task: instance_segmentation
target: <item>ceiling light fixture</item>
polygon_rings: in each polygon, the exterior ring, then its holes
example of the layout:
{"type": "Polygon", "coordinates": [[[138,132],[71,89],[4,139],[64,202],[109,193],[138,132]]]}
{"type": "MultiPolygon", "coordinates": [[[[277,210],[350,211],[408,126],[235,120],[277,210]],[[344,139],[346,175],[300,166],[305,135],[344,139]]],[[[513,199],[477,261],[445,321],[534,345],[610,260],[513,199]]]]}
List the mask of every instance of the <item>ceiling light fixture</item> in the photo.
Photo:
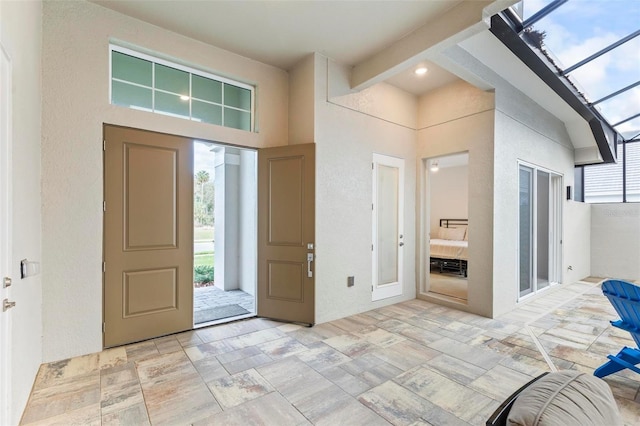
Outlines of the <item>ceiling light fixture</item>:
{"type": "Polygon", "coordinates": [[[437,172],[439,169],[438,165],[438,161],[436,160],[434,161],[432,161],[430,169],[433,172],[437,172]]]}
{"type": "Polygon", "coordinates": [[[180,98],[181,100],[186,101],[190,99],[190,97],[186,95],[181,95],[180,98]]]}
{"type": "Polygon", "coordinates": [[[416,69],[415,69],[414,73],[417,75],[423,75],[427,73],[428,69],[425,67],[420,67],[416,69]]]}

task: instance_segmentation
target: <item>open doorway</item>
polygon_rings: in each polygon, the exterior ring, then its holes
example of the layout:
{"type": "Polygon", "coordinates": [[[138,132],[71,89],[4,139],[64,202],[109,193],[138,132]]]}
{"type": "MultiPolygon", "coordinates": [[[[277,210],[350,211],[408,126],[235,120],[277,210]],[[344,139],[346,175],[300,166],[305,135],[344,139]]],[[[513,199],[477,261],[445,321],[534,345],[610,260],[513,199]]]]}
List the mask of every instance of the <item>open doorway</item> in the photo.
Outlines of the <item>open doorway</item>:
{"type": "Polygon", "coordinates": [[[454,154],[427,159],[427,192],[429,249],[428,254],[429,273],[427,277],[429,294],[452,301],[466,304],[468,299],[468,240],[469,236],[468,207],[468,152],[454,154]]]}
{"type": "Polygon", "coordinates": [[[219,145],[202,141],[194,141],[194,148],[194,304],[193,327],[199,327],[254,316],[256,312],[256,273],[257,251],[256,211],[257,207],[256,151],[219,145]]]}

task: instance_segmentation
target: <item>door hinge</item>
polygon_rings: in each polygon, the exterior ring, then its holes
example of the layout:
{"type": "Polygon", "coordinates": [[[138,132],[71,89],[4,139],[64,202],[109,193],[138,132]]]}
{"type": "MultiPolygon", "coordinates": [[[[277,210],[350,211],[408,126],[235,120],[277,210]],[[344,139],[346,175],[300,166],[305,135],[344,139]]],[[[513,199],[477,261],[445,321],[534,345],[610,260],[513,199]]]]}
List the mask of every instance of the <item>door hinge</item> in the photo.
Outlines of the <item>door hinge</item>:
{"type": "Polygon", "coordinates": [[[371,292],[373,292],[373,284],[371,287],[371,292]]]}
{"type": "Polygon", "coordinates": [[[106,201],[103,201],[103,211],[106,212],[106,201]]]}
{"type": "Polygon", "coordinates": [[[372,163],[372,170],[374,170],[374,163],[372,163]]]}
{"type": "Polygon", "coordinates": [[[372,203],[372,210],[374,210],[374,203],[372,203]]]}
{"type": "Polygon", "coordinates": [[[103,262],[102,265],[102,269],[103,273],[106,272],[106,262],[103,262]]]}
{"type": "Polygon", "coordinates": [[[103,322],[102,327],[102,332],[104,333],[106,330],[106,324],[107,323],[103,322]]]}
{"type": "Polygon", "coordinates": [[[374,251],[374,246],[373,243],[371,246],[371,250],[374,251]]]}
{"type": "Polygon", "coordinates": [[[106,151],[106,140],[103,140],[103,151],[106,151]]]}

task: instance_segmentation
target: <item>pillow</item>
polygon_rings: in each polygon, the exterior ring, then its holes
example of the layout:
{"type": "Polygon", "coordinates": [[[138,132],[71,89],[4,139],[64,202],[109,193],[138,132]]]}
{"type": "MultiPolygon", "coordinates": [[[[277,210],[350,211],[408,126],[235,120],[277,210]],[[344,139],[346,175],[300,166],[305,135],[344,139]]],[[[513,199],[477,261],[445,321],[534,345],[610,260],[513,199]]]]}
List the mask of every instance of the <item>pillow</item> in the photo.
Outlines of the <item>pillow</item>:
{"type": "Polygon", "coordinates": [[[440,227],[438,235],[440,239],[451,240],[462,241],[464,237],[466,230],[467,229],[463,227],[459,228],[446,228],[440,227]]]}
{"type": "Polygon", "coordinates": [[[622,421],[615,401],[608,385],[605,381],[591,375],[575,371],[563,371],[546,375],[521,392],[515,401],[507,419],[507,426],[542,426],[561,425],[565,426],[606,425],[622,425],[622,421]]]}

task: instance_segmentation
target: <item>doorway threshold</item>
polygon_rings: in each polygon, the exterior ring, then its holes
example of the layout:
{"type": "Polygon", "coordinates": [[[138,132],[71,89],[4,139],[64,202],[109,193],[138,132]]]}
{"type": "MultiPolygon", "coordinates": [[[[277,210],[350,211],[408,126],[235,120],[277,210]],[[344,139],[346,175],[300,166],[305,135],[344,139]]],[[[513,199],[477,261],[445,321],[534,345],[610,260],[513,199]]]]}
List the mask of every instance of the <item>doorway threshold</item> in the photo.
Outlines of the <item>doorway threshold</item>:
{"type": "Polygon", "coordinates": [[[257,313],[250,313],[248,314],[240,315],[231,317],[223,318],[221,319],[194,324],[193,328],[194,330],[211,326],[216,325],[237,321],[242,320],[249,318],[257,317],[257,313]]]}

